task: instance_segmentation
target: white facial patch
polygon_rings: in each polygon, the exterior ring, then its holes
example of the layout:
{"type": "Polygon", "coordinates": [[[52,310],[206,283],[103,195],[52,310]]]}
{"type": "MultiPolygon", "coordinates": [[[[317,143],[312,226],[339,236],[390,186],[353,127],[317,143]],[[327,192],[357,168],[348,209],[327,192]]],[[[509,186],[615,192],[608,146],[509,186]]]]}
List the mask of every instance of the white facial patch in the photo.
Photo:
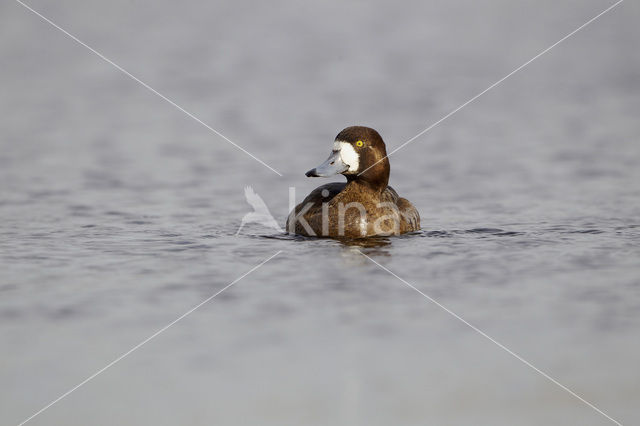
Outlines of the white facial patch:
{"type": "Polygon", "coordinates": [[[340,151],[340,157],[343,163],[349,166],[348,170],[343,174],[354,174],[358,172],[359,166],[359,155],[350,143],[341,141],[335,141],[333,151],[340,151]]]}

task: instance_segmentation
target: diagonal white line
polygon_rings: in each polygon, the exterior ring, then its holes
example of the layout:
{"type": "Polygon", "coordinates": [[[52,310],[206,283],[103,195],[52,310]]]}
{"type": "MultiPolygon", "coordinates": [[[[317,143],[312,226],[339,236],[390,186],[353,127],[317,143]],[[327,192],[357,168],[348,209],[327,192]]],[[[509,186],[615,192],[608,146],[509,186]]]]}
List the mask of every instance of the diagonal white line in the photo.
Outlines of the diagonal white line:
{"type": "Polygon", "coordinates": [[[504,81],[524,68],[540,57],[542,56],[558,45],[589,25],[602,16],[610,11],[625,0],[618,0],[618,1],[574,30],[521,65],[491,85],[450,112],[393,150],[384,157],[358,174],[359,176],[381,161],[390,156],[435,127],[480,97],[500,84],[504,81]]]}
{"type": "Polygon", "coordinates": [[[272,259],[280,254],[282,250],[279,251],[251,269],[206,299],[183,314],[139,343],[96,372],[91,375],[73,387],[20,423],[18,426],[22,426],[81,387],[138,349],[192,313],[199,308],[213,299],[217,296],[272,259]]]}
{"type": "Polygon", "coordinates": [[[437,301],[437,300],[426,294],[390,270],[359,250],[357,251],[376,265],[396,278],[442,309],[446,312],[490,341],[544,377],[567,392],[605,417],[617,425],[622,426],[622,424],[570,389],[556,380],[548,374],[536,367],[528,361],[487,334],[448,308],[437,301]]]}
{"type": "Polygon", "coordinates": [[[280,172],[273,168],[241,146],[237,144],[221,133],[182,107],[141,80],[108,58],[58,25],[29,6],[20,0],[14,0],[18,3],[36,15],[49,24],[63,33],[76,42],[83,46],[102,59],[138,83],[176,108],[194,120],[237,148],[280,176],[284,176],[280,172]]]}

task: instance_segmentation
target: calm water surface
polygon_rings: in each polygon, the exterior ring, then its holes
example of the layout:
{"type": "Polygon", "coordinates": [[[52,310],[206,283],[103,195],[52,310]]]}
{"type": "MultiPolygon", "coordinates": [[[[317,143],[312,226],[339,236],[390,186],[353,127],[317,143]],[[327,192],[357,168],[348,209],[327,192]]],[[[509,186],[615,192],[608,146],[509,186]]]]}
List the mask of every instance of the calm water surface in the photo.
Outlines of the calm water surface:
{"type": "Polygon", "coordinates": [[[54,3],[36,0],[29,4],[283,173],[279,177],[12,1],[0,4],[0,402],[0,423],[17,424],[274,253],[281,254],[34,419],[29,424],[276,425],[607,425],[610,421],[534,371],[362,256],[360,250],[624,424],[640,422],[640,184],[640,107],[639,6],[631,1],[624,3],[392,157],[391,185],[416,205],[422,216],[422,232],[369,244],[294,238],[251,224],[235,235],[243,215],[250,211],[242,189],[251,184],[282,224],[288,212],[288,188],[295,186],[298,201],[323,180],[304,178],[304,172],[327,158],[335,134],[347,125],[362,124],[378,128],[391,150],[610,5],[604,1],[538,3],[501,1],[386,4],[328,2],[318,5],[300,3],[97,1],[54,3]]]}

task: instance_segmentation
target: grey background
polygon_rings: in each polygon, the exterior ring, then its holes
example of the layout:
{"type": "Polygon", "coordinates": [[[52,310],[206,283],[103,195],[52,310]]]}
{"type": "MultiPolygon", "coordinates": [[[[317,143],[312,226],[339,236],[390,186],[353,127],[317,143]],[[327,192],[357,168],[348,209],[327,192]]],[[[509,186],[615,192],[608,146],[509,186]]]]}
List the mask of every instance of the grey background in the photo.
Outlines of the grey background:
{"type": "MultiPolygon", "coordinates": [[[[251,210],[244,200],[243,187],[251,184],[282,223],[288,211],[288,188],[295,185],[298,200],[324,180],[304,178],[304,172],[327,158],[334,135],[347,125],[362,124],[378,129],[392,150],[613,3],[605,1],[270,2],[30,1],[31,6],[283,173],[277,176],[13,1],[0,3],[0,423],[15,425],[279,249],[281,255],[35,419],[30,424],[425,425],[603,425],[611,422],[495,346],[358,254],[355,247],[328,240],[299,240],[253,225],[234,236],[243,215],[251,210]]],[[[424,231],[362,250],[624,424],[638,423],[640,336],[640,192],[638,3],[628,0],[390,158],[393,187],[418,206],[424,231]]]]}

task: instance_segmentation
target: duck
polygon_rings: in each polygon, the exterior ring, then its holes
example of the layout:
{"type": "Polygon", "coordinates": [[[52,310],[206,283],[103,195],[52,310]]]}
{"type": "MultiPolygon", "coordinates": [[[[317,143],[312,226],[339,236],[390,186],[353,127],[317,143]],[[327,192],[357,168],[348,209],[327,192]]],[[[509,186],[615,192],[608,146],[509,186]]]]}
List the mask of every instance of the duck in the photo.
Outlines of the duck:
{"type": "Polygon", "coordinates": [[[320,186],[314,190],[290,212],[286,222],[287,233],[311,237],[346,238],[357,238],[398,235],[420,230],[420,215],[412,203],[402,197],[388,184],[390,175],[390,165],[384,141],[378,132],[372,128],[361,126],[350,126],[341,131],[334,140],[332,152],[324,163],[306,172],[306,177],[328,177],[340,174],[346,176],[346,182],[333,182],[320,186]]]}

